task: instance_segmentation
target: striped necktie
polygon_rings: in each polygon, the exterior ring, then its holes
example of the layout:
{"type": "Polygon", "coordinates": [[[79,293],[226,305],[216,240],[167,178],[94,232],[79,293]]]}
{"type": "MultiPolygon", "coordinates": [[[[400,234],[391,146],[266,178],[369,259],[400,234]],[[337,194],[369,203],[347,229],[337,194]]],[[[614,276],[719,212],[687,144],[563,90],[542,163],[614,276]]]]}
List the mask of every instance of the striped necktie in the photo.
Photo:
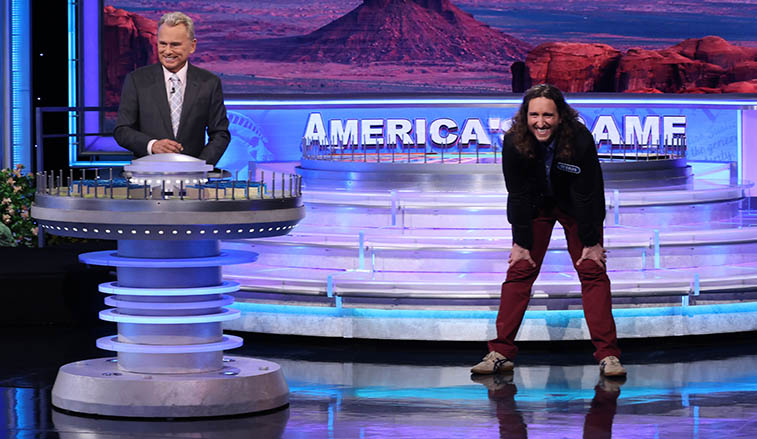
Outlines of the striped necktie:
{"type": "Polygon", "coordinates": [[[171,88],[169,101],[171,113],[171,120],[174,137],[177,136],[183,101],[183,90],[181,81],[177,75],[173,74],[169,79],[171,82],[171,88]]]}

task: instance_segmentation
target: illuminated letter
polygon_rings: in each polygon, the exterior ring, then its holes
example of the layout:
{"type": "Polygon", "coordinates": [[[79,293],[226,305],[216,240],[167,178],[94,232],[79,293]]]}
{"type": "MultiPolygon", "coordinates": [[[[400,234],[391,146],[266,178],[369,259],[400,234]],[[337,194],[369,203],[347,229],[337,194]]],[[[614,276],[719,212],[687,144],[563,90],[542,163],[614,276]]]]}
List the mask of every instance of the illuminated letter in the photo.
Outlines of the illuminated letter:
{"type": "Polygon", "coordinates": [[[500,130],[500,118],[491,117],[488,120],[489,133],[498,133],[500,130]]]}
{"type": "Polygon", "coordinates": [[[319,113],[310,113],[307,123],[304,136],[309,141],[314,141],[318,140],[319,144],[325,145],[328,144],[327,137],[321,114],[319,113]]]}
{"type": "Polygon", "coordinates": [[[666,143],[670,143],[676,135],[686,135],[686,116],[664,116],[663,118],[664,134],[666,143]]]}
{"type": "Polygon", "coordinates": [[[405,119],[388,119],[386,123],[387,127],[387,143],[390,145],[402,144],[403,145],[412,145],[413,141],[410,135],[412,129],[412,125],[410,121],[405,119]]]}
{"type": "Polygon", "coordinates": [[[645,118],[643,129],[642,129],[640,117],[635,115],[626,115],[624,118],[625,143],[629,145],[635,144],[642,145],[659,145],[660,135],[660,116],[649,116],[645,118]]]}
{"type": "Polygon", "coordinates": [[[365,119],[361,121],[361,127],[363,143],[367,146],[374,145],[383,145],[383,119],[365,119]]]}
{"type": "Polygon", "coordinates": [[[474,141],[480,145],[491,145],[491,141],[485,130],[479,118],[472,118],[465,121],[460,138],[461,143],[466,146],[470,144],[471,141],[474,141]]]}
{"type": "Polygon", "coordinates": [[[620,134],[616,124],[612,116],[604,115],[606,116],[599,116],[595,122],[595,127],[591,130],[596,143],[602,140],[608,140],[613,144],[620,144],[620,134]]]}
{"type": "Polygon", "coordinates": [[[420,118],[415,120],[415,125],[416,145],[420,146],[426,144],[426,119],[420,118]]]}
{"type": "Polygon", "coordinates": [[[342,120],[336,119],[332,119],[330,122],[330,137],[332,145],[357,145],[358,127],[358,119],[348,119],[343,127],[342,120]]]}
{"type": "Polygon", "coordinates": [[[429,129],[431,136],[432,143],[438,146],[443,144],[446,145],[450,145],[455,143],[458,137],[458,136],[452,132],[457,131],[457,126],[454,120],[443,118],[434,120],[430,125],[429,129]],[[446,128],[447,136],[442,138],[441,128],[446,128]]]}

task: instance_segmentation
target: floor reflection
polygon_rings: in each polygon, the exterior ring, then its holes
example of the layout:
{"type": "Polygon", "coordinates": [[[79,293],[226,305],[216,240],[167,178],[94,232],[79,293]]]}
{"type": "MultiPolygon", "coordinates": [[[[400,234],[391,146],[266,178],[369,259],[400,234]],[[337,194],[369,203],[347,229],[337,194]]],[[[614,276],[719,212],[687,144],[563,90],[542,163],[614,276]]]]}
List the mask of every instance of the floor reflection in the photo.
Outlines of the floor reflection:
{"type": "Polygon", "coordinates": [[[305,432],[311,437],[399,437],[562,438],[674,437],[691,438],[718,437],[725,431],[730,431],[729,438],[757,438],[757,355],[703,361],[629,365],[629,379],[621,381],[602,378],[595,365],[575,366],[519,366],[512,375],[471,378],[466,367],[385,365],[379,364],[308,362],[280,359],[292,391],[292,415],[284,437],[294,437],[305,432]]]}
{"type": "MultiPolygon", "coordinates": [[[[485,376],[472,376],[471,380],[480,384],[487,388],[489,400],[496,406],[496,416],[499,422],[499,434],[501,438],[523,439],[528,437],[528,428],[522,413],[518,408],[515,398],[517,391],[517,387],[513,382],[514,372],[504,374],[485,376]]],[[[617,407],[617,402],[622,384],[626,382],[625,378],[614,378],[600,377],[598,382],[594,389],[594,396],[584,420],[582,438],[587,439],[600,439],[612,437],[612,426],[617,407]]]]}
{"type": "MultiPolygon", "coordinates": [[[[389,353],[371,362],[346,360],[329,349],[316,356],[302,354],[302,348],[279,347],[276,354],[248,351],[244,354],[275,361],[282,366],[290,387],[290,408],[265,415],[207,420],[137,421],[85,417],[54,411],[50,405],[50,392],[59,361],[53,344],[41,345],[48,359],[31,344],[19,344],[19,349],[7,358],[22,358],[18,353],[26,349],[28,358],[40,358],[32,369],[12,360],[0,365],[0,413],[5,425],[0,438],[142,438],[146,437],[189,438],[472,438],[705,438],[714,437],[757,438],[757,353],[740,355],[749,345],[711,359],[678,362],[646,361],[626,364],[629,374],[626,382],[601,379],[596,365],[569,365],[518,364],[513,374],[471,378],[467,364],[461,364],[459,353],[452,352],[422,364],[411,361],[414,354],[389,353]]],[[[67,350],[65,356],[80,355],[67,350]]],[[[562,362],[557,354],[554,362],[562,362]]]]}
{"type": "Polygon", "coordinates": [[[290,414],[288,408],[261,415],[227,418],[182,420],[160,420],[154,421],[118,419],[105,419],[79,416],[52,410],[52,422],[61,439],[90,439],[105,438],[109,439],[145,437],[223,439],[245,439],[253,437],[264,438],[282,438],[290,414]]]}
{"type": "Polygon", "coordinates": [[[499,433],[502,438],[528,438],[527,427],[522,414],[518,409],[515,400],[515,396],[517,392],[517,387],[513,382],[514,373],[511,372],[500,375],[480,376],[472,376],[471,380],[483,385],[487,388],[489,400],[496,405],[496,414],[499,424],[499,433]]]}

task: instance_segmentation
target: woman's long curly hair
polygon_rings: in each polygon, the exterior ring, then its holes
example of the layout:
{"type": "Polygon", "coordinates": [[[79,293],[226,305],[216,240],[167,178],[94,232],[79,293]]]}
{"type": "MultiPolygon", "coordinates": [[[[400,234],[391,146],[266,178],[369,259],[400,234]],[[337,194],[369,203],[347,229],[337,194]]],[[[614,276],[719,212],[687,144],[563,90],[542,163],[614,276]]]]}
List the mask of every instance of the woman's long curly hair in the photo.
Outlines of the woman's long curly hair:
{"type": "Polygon", "coordinates": [[[575,127],[578,122],[578,113],[568,105],[561,91],[557,88],[548,84],[539,84],[526,91],[521,105],[513,120],[513,124],[507,133],[514,134],[515,146],[519,153],[528,158],[534,158],[536,154],[534,148],[535,142],[533,136],[528,127],[528,109],[530,101],[535,98],[542,97],[552,100],[556,106],[559,118],[559,124],[555,132],[559,135],[558,140],[560,144],[556,145],[557,156],[562,159],[570,159],[573,155],[573,144],[575,136],[575,127]]]}

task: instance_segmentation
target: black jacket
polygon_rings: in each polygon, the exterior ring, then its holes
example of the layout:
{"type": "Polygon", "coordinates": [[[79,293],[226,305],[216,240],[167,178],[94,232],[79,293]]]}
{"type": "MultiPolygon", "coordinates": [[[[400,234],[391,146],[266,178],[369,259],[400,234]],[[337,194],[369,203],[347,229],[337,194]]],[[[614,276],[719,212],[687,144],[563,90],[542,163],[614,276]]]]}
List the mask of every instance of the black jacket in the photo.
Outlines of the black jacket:
{"type": "Polygon", "coordinates": [[[119,145],[131,151],[138,157],[147,156],[147,145],[150,139],[158,140],[166,138],[175,140],[182,144],[185,154],[200,158],[211,164],[215,165],[224,153],[230,141],[229,124],[226,113],[220,79],[210,72],[194,66],[190,63],[188,67],[185,91],[178,133],[174,138],[171,124],[170,111],[162,68],[159,63],[137,69],[126,76],[123,87],[114,136],[119,145]],[[207,145],[205,141],[206,131],[209,139],[207,145]]]}
{"type": "Polygon", "coordinates": [[[559,159],[560,149],[559,141],[556,148],[550,174],[553,197],[547,196],[547,182],[543,149],[536,139],[532,137],[536,157],[530,159],[522,155],[515,147],[511,133],[506,135],[503,144],[503,172],[508,193],[507,217],[512,226],[513,242],[530,250],[533,243],[532,221],[537,215],[540,208],[555,204],[564,212],[576,220],[580,239],[585,248],[600,243],[605,212],[604,187],[602,173],[593,137],[585,126],[577,123],[573,156],[570,160],[559,159]]]}

